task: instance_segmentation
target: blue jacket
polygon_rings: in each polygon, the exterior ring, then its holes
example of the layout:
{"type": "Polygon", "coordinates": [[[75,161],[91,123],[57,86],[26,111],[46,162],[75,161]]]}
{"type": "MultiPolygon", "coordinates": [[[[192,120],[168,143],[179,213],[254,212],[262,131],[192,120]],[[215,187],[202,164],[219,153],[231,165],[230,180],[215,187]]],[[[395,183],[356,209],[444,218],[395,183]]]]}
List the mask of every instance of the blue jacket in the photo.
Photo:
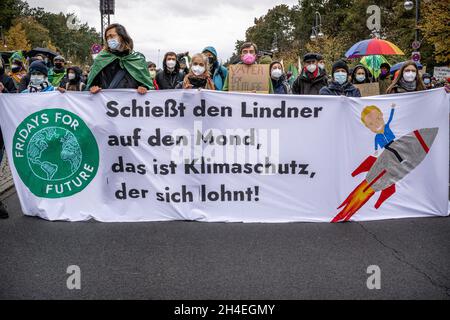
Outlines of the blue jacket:
{"type": "Polygon", "coordinates": [[[226,77],[227,79],[228,72],[226,68],[221,65],[217,62],[216,61],[217,66],[215,66],[214,71],[214,75],[213,73],[212,78],[216,90],[222,91],[225,81],[226,77]]]}
{"type": "Polygon", "coordinates": [[[388,143],[392,142],[396,138],[394,134],[390,128],[390,124],[393,118],[395,109],[393,107],[391,110],[389,119],[384,128],[384,133],[380,133],[376,134],[375,139],[375,150],[378,150],[379,145],[380,149],[385,147],[388,143]]]}
{"type": "Polygon", "coordinates": [[[227,69],[220,64],[217,60],[217,52],[215,48],[211,46],[209,46],[204,48],[202,52],[208,51],[212,54],[213,54],[216,59],[216,61],[213,66],[214,73],[211,75],[214,83],[215,89],[219,91],[222,91],[225,83],[225,79],[227,78],[228,73],[227,69]]]}
{"type": "Polygon", "coordinates": [[[344,95],[348,97],[361,97],[361,94],[358,88],[357,88],[353,85],[351,83],[347,82],[343,85],[341,85],[333,80],[328,86],[324,87],[321,88],[319,92],[320,95],[344,95]]]}

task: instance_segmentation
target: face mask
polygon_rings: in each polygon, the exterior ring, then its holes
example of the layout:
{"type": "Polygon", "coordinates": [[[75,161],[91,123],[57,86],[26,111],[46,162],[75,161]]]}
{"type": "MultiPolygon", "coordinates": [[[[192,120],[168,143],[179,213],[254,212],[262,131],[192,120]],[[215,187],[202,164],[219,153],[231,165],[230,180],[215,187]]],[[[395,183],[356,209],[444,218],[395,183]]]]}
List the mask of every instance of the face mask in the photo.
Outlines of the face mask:
{"type": "Polygon", "coordinates": [[[113,50],[117,50],[120,46],[120,42],[115,38],[111,39],[107,41],[108,45],[109,48],[113,50]]]}
{"type": "Polygon", "coordinates": [[[307,65],[307,67],[306,67],[308,71],[308,72],[313,73],[316,71],[317,67],[317,65],[315,64],[309,64],[311,65],[307,65]]]}
{"type": "Polygon", "coordinates": [[[153,78],[155,78],[156,74],[156,71],[154,70],[152,71],[150,71],[150,76],[153,78]]]}
{"type": "Polygon", "coordinates": [[[252,54],[245,54],[242,58],[242,62],[245,64],[250,65],[254,63],[256,59],[256,56],[252,54]]]}
{"type": "Polygon", "coordinates": [[[176,61],[174,60],[168,60],[166,63],[167,67],[170,69],[171,69],[175,68],[176,64],[176,61]]]}
{"type": "Polygon", "coordinates": [[[324,70],[325,68],[325,64],[321,63],[319,63],[318,66],[321,70],[324,70]]]}
{"type": "Polygon", "coordinates": [[[213,57],[208,57],[208,62],[210,66],[213,66],[214,62],[215,64],[216,59],[213,57]]]}
{"type": "Polygon", "coordinates": [[[406,82],[413,82],[416,78],[416,72],[412,71],[408,71],[403,73],[403,77],[406,82]]]}
{"type": "Polygon", "coordinates": [[[30,78],[30,83],[35,86],[41,85],[44,81],[45,80],[45,76],[43,75],[31,75],[30,78]]]}
{"type": "Polygon", "coordinates": [[[74,80],[76,76],[74,75],[76,74],[70,73],[68,75],[68,79],[70,80],[74,80]]]}
{"type": "Polygon", "coordinates": [[[384,75],[386,75],[388,73],[387,70],[381,70],[381,74],[384,75]]]}
{"type": "Polygon", "coordinates": [[[362,82],[366,79],[365,75],[356,75],[356,77],[355,77],[358,82],[362,82]]]}
{"type": "Polygon", "coordinates": [[[347,73],[343,72],[335,72],[334,75],[335,82],[336,80],[340,85],[344,84],[347,80],[347,73]]]}
{"type": "Polygon", "coordinates": [[[196,66],[192,66],[192,70],[194,74],[198,76],[201,75],[205,72],[205,68],[199,65],[194,65],[196,66]]]}
{"type": "Polygon", "coordinates": [[[431,80],[427,78],[425,79],[424,80],[425,85],[426,84],[430,84],[431,82],[431,80]]]}
{"type": "Polygon", "coordinates": [[[59,69],[61,69],[63,66],[63,64],[61,63],[55,63],[55,67],[59,69]]]}
{"type": "Polygon", "coordinates": [[[282,75],[283,74],[282,70],[277,68],[278,69],[273,69],[271,72],[271,76],[276,79],[279,79],[282,75]]]}
{"type": "Polygon", "coordinates": [[[12,64],[11,67],[12,72],[15,72],[13,73],[20,71],[21,67],[21,66],[16,64],[12,64]]]}

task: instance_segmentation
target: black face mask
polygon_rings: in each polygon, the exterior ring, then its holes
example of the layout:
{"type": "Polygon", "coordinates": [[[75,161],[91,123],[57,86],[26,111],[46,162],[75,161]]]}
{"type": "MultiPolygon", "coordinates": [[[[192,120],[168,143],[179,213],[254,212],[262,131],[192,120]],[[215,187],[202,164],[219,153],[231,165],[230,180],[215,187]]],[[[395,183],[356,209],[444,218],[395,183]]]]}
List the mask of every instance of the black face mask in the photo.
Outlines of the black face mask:
{"type": "Polygon", "coordinates": [[[18,67],[15,67],[11,69],[13,73],[19,72],[20,71],[22,67],[20,66],[16,66],[18,67]]]}
{"type": "Polygon", "coordinates": [[[216,58],[214,57],[208,57],[208,61],[211,66],[216,62],[216,58]]]}
{"type": "Polygon", "coordinates": [[[55,69],[60,70],[64,69],[63,64],[61,63],[55,63],[55,69]]]}

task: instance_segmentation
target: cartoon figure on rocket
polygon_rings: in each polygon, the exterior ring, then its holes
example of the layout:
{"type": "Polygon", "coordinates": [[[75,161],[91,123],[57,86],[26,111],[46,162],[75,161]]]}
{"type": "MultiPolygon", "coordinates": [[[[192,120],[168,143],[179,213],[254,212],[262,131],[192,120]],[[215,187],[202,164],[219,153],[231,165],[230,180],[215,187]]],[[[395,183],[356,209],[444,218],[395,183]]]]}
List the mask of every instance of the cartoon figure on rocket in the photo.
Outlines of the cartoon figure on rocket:
{"type": "Polygon", "coordinates": [[[375,154],[368,157],[362,163],[352,174],[353,178],[363,172],[368,172],[365,178],[360,184],[337,209],[344,208],[333,218],[332,222],[348,221],[376,192],[381,191],[380,196],[375,205],[376,210],[390,197],[396,192],[396,183],[402,179],[417,167],[424,159],[429,152],[438,132],[439,128],[423,128],[414,131],[397,139],[390,126],[393,119],[396,105],[392,103],[389,119],[385,124],[381,109],[373,105],[365,107],[361,113],[361,121],[368,129],[375,133],[375,154]],[[384,149],[378,158],[378,148],[384,149]]]}

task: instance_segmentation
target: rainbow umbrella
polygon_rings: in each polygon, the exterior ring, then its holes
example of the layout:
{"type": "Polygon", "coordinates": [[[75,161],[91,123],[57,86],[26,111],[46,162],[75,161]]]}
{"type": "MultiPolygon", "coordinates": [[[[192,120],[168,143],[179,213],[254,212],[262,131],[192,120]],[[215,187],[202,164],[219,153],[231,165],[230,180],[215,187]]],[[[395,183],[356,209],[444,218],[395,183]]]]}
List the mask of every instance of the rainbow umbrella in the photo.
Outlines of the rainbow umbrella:
{"type": "Polygon", "coordinates": [[[379,38],[370,39],[361,41],[355,44],[346,52],[345,56],[350,59],[355,58],[372,55],[404,55],[404,52],[397,47],[397,46],[390,42],[385,40],[377,39],[379,38]]]}
{"type": "Polygon", "coordinates": [[[381,72],[380,68],[381,64],[385,63],[389,63],[388,62],[384,56],[380,55],[373,55],[369,56],[364,56],[359,62],[363,65],[370,71],[374,78],[378,78],[381,72]]]}

